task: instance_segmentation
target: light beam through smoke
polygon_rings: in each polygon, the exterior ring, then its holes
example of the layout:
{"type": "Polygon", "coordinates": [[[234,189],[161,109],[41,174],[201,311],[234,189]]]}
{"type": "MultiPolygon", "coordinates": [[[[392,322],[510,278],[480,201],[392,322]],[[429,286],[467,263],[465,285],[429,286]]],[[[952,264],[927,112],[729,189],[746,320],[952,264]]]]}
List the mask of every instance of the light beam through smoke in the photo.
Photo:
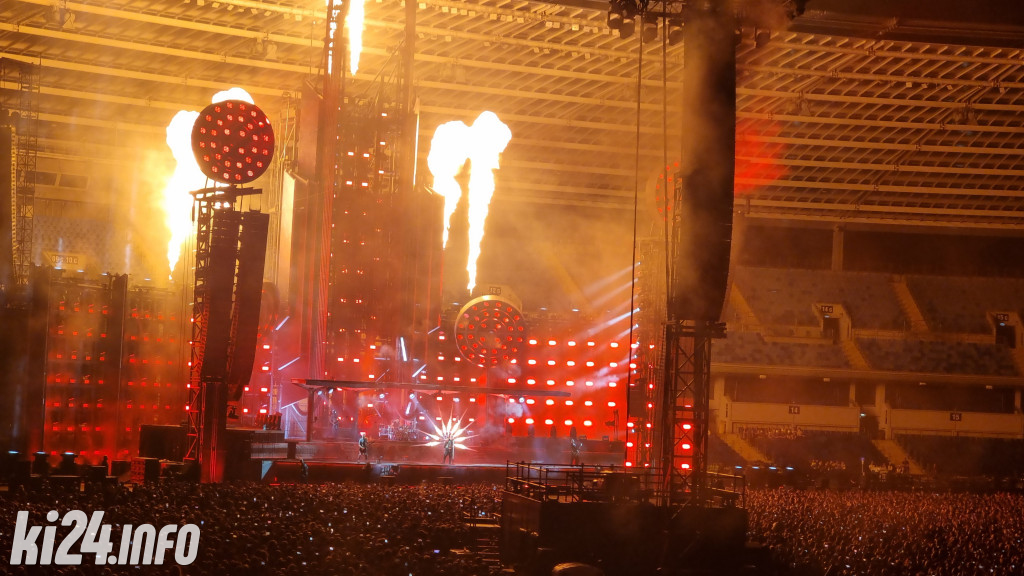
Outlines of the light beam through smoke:
{"type": "Polygon", "coordinates": [[[425,446],[437,446],[442,444],[450,437],[453,441],[453,445],[457,448],[466,450],[470,448],[462,443],[469,439],[468,429],[471,424],[462,427],[461,418],[457,420],[450,416],[447,421],[438,426],[435,420],[431,420],[431,423],[434,427],[435,433],[426,432],[425,434],[433,440],[426,443],[425,446]]]}

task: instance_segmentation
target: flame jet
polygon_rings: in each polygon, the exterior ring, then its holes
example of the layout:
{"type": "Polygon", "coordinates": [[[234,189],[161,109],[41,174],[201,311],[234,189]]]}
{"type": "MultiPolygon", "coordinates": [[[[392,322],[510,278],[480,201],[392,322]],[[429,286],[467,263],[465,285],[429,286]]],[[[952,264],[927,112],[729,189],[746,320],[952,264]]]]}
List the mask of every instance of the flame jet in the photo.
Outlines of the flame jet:
{"type": "Polygon", "coordinates": [[[463,192],[456,178],[468,160],[470,165],[468,191],[469,251],[466,268],[469,279],[467,287],[471,293],[475,286],[477,268],[489,205],[495,189],[494,171],[499,168],[500,156],[511,140],[511,131],[493,112],[485,111],[468,127],[461,121],[449,122],[438,126],[431,141],[431,146],[427,161],[430,170],[434,177],[434,191],[445,198],[444,213],[443,246],[447,246],[450,229],[450,221],[463,192]]]}
{"type": "Polygon", "coordinates": [[[511,131],[493,112],[485,111],[476,120],[471,128],[473,135],[473,145],[469,151],[471,170],[469,182],[469,254],[467,262],[467,270],[469,277],[468,289],[471,294],[476,282],[477,261],[481,252],[481,245],[490,204],[495,188],[494,171],[499,168],[500,155],[505,149],[511,139],[511,131]]]}
{"type": "Polygon", "coordinates": [[[363,35],[365,11],[365,0],[349,0],[349,6],[345,21],[348,31],[349,57],[350,71],[354,76],[358,70],[361,52],[363,45],[362,39],[363,35]]]}
{"type": "Polygon", "coordinates": [[[468,149],[471,144],[469,128],[461,121],[453,121],[442,124],[435,130],[427,160],[428,167],[434,177],[433,190],[444,198],[444,206],[443,247],[447,246],[450,229],[450,219],[455,210],[462,195],[462,190],[456,178],[465,163],[469,153],[468,149]]]}
{"type": "MultiPolygon", "coordinates": [[[[191,217],[193,198],[190,192],[205,187],[207,182],[196,161],[191,146],[191,131],[200,112],[181,110],[173,117],[166,129],[166,142],[176,162],[175,170],[165,185],[162,194],[162,205],[164,209],[164,221],[170,233],[170,238],[168,242],[167,255],[170,271],[173,272],[179,259],[182,246],[194,232],[191,217]]],[[[228,100],[242,100],[254,105],[252,97],[243,89],[235,87],[215,94],[211,100],[212,103],[228,100]]]]}

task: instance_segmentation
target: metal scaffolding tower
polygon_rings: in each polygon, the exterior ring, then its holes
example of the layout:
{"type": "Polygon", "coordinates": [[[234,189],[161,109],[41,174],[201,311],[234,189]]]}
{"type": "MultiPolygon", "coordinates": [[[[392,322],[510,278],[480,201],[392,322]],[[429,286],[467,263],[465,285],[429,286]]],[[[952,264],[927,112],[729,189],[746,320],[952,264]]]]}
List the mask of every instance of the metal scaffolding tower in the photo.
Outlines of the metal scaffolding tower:
{"type": "Polygon", "coordinates": [[[0,108],[10,114],[10,123],[14,130],[15,166],[14,192],[11,199],[12,216],[13,274],[15,286],[27,286],[32,259],[33,224],[38,143],[37,128],[38,121],[37,100],[39,90],[37,66],[31,64],[0,58],[0,85],[18,85],[18,90],[10,94],[0,102],[0,108]]]}

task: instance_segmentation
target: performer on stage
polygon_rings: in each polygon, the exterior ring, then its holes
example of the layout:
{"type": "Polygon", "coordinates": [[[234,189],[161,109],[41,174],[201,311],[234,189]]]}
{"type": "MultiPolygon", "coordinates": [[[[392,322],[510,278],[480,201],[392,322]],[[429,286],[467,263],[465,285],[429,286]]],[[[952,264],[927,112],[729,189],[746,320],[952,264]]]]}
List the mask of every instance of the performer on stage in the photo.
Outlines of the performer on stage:
{"type": "Polygon", "coordinates": [[[455,449],[455,445],[454,438],[450,435],[445,436],[443,445],[444,449],[442,463],[453,464],[454,453],[455,449]]]}
{"type": "Polygon", "coordinates": [[[365,432],[360,432],[360,436],[358,442],[359,456],[358,454],[357,460],[364,459],[369,462],[368,452],[368,448],[369,442],[365,432]]]}
{"type": "Polygon", "coordinates": [[[582,441],[578,439],[575,427],[570,430],[570,449],[571,465],[578,465],[582,464],[581,457],[582,441]]]}

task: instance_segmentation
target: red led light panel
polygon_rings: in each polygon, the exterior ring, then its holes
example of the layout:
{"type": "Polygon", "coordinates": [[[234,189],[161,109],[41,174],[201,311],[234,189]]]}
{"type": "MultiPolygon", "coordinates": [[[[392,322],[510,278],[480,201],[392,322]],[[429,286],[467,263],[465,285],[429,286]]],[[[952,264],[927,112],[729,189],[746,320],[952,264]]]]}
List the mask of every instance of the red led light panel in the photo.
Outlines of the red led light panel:
{"type": "Polygon", "coordinates": [[[251,182],[264,173],[272,160],[275,146],[274,133],[267,116],[255,105],[239,100],[227,100],[207,106],[201,113],[193,126],[191,142],[194,155],[203,174],[216,181],[229,184],[243,184],[251,182]]]}

